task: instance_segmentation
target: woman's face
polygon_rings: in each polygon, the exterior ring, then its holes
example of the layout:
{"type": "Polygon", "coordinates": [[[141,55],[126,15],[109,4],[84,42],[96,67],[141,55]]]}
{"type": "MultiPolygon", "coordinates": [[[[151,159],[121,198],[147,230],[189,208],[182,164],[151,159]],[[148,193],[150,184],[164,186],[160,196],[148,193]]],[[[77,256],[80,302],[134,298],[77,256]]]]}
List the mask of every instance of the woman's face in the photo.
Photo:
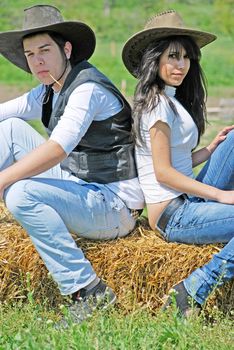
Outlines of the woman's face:
{"type": "Polygon", "coordinates": [[[184,48],[182,46],[178,53],[175,47],[172,43],[163,53],[160,57],[159,62],[159,76],[165,83],[167,85],[176,87],[180,85],[187,74],[189,70],[190,66],[190,61],[184,48]]]}
{"type": "MultiPolygon", "coordinates": [[[[64,71],[65,67],[65,57],[62,53],[59,47],[48,34],[44,33],[40,34],[37,34],[34,36],[26,38],[23,41],[24,52],[27,60],[28,65],[33,75],[42,83],[46,85],[52,84],[55,80],[59,79],[64,71]]],[[[70,42],[66,42],[64,48],[64,52],[67,58],[70,58],[72,48],[70,42]]],[[[53,87],[55,91],[59,91],[64,80],[68,72],[61,78],[60,84],[55,83],[53,87]]]]}

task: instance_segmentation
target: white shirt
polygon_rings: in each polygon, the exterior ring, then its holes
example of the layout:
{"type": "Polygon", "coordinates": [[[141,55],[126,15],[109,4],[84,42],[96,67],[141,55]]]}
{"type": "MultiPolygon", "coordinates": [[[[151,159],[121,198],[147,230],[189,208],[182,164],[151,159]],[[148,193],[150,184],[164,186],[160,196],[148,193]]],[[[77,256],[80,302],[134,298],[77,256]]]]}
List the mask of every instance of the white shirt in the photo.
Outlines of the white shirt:
{"type": "Polygon", "coordinates": [[[149,113],[144,113],[142,116],[140,125],[142,137],[146,144],[136,145],[135,150],[138,173],[140,184],[144,193],[146,203],[157,203],[174,198],[180,195],[180,193],[158,182],[154,171],[150,138],[150,130],[158,120],[167,123],[171,131],[171,137],[170,141],[171,145],[171,158],[172,166],[178,171],[189,177],[193,177],[192,164],[192,150],[196,147],[198,138],[198,130],[191,116],[177,100],[174,96],[176,88],[167,86],[166,85],[165,92],[177,109],[178,115],[174,114],[165,97],[160,94],[160,101],[156,108],[149,113]]]}
{"type": "MultiPolygon", "coordinates": [[[[99,84],[92,82],[88,82],[77,87],[70,96],[63,115],[50,135],[50,139],[58,143],[63,148],[67,155],[74,149],[86,132],[93,120],[104,120],[116,114],[121,110],[122,106],[118,98],[109,91],[99,84]]],[[[26,121],[30,120],[41,119],[42,104],[45,88],[42,84],[27,93],[13,100],[0,104],[0,121],[12,117],[18,117],[26,121]]],[[[144,199],[143,194],[139,185],[138,178],[116,182],[105,185],[112,191],[118,195],[126,204],[130,209],[139,209],[144,207],[144,199]]],[[[72,180],[83,183],[85,182],[71,175],[72,180]]],[[[53,100],[53,106],[55,105],[58,94],[55,93],[53,100]]]]}

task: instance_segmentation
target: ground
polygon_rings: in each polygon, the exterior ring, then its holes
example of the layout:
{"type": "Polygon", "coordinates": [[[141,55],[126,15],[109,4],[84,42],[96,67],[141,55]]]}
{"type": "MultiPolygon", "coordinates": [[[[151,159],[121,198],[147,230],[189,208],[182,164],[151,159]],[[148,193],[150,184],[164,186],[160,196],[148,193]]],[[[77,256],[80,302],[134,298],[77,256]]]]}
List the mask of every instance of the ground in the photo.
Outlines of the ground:
{"type": "MultiPolygon", "coordinates": [[[[25,89],[19,89],[18,87],[9,85],[5,85],[0,83],[0,102],[2,102],[6,101],[10,99],[18,96],[26,91],[25,89]]],[[[210,98],[208,104],[212,106],[218,106],[219,104],[219,98],[210,98]]]]}
{"type": "MultiPolygon", "coordinates": [[[[212,97],[208,98],[207,106],[208,114],[208,119],[210,123],[206,129],[205,137],[208,137],[208,139],[212,139],[221,128],[234,123],[234,88],[230,88],[225,90],[225,98],[221,96],[219,97],[212,97]],[[224,106],[221,104],[224,103],[224,106]]],[[[6,85],[0,83],[0,103],[11,99],[21,95],[27,91],[27,88],[20,88],[16,86],[6,85]]],[[[207,143],[207,140],[202,138],[200,146],[204,147],[207,143]]]]}
{"type": "Polygon", "coordinates": [[[8,85],[4,85],[0,83],[0,102],[3,102],[15,97],[19,96],[20,94],[25,92],[25,90],[20,90],[19,88],[12,86],[8,85]]]}

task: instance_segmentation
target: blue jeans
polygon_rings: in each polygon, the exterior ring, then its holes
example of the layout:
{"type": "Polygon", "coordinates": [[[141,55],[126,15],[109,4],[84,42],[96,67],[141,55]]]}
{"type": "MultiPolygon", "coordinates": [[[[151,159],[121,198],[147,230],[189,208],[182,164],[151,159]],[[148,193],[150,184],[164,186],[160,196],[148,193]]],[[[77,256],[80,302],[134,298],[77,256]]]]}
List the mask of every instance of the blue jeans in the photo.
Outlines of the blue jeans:
{"type": "MultiPolygon", "coordinates": [[[[214,255],[210,262],[202,267],[195,270],[189,277],[184,280],[185,287],[188,292],[198,303],[203,304],[214,287],[222,285],[226,281],[231,280],[234,276],[234,205],[229,205],[216,202],[195,197],[189,197],[175,212],[170,218],[165,230],[165,240],[172,242],[177,242],[191,244],[200,244],[223,243],[227,244],[219,253],[214,255]]],[[[197,180],[220,189],[230,190],[234,190],[234,131],[231,131],[225,140],[216,149],[197,177],[197,180]]]]}
{"type": "MultiPolygon", "coordinates": [[[[57,165],[45,172],[31,178],[19,181],[8,187],[4,192],[4,200],[8,209],[16,219],[26,230],[31,238],[34,245],[54,279],[57,283],[62,294],[68,295],[86,286],[97,277],[91,265],[75,242],[70,233],[71,232],[85,238],[106,240],[124,236],[131,232],[135,225],[135,221],[132,217],[129,210],[120,198],[109,190],[105,185],[89,184],[74,177],[57,165]]],[[[33,149],[46,141],[36,131],[25,122],[19,119],[12,118],[0,123],[0,170],[5,169],[20,159],[33,149]]]]}

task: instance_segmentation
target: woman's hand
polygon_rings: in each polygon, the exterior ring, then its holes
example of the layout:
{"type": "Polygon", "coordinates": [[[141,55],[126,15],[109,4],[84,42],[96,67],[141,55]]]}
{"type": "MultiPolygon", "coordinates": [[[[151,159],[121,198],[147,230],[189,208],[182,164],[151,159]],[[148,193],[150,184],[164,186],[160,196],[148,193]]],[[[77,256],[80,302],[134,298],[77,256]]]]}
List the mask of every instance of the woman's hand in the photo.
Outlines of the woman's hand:
{"type": "Polygon", "coordinates": [[[193,167],[195,167],[200,164],[206,161],[210,158],[211,155],[220,143],[226,139],[227,135],[230,131],[234,129],[234,125],[226,127],[224,129],[220,131],[210,144],[206,147],[204,147],[192,153],[192,161],[193,167]]]}
{"type": "Polygon", "coordinates": [[[230,131],[234,129],[234,125],[230,125],[232,126],[228,126],[221,130],[209,145],[209,146],[206,147],[209,152],[211,153],[215,152],[214,151],[220,143],[226,139],[227,135],[230,131]]]}

